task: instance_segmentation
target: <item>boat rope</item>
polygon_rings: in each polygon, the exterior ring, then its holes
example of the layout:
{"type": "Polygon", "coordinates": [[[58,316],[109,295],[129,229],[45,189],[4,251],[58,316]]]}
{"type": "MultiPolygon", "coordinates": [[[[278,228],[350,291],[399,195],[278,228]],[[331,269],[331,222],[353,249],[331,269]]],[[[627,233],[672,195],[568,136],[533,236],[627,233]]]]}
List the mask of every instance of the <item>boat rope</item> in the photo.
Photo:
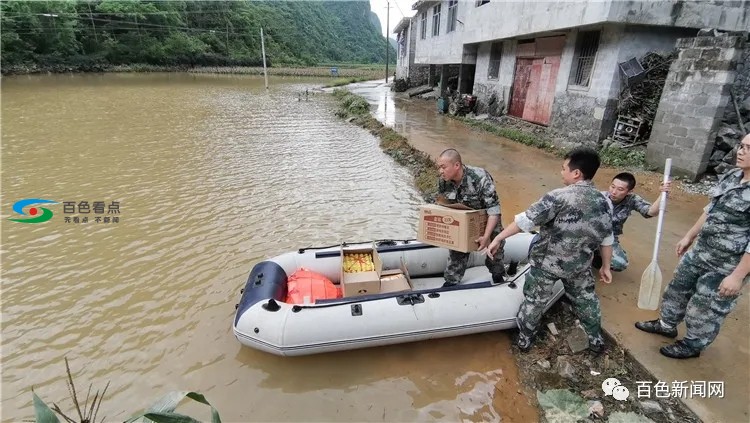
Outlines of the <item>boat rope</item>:
{"type": "Polygon", "coordinates": [[[306,250],[315,250],[331,248],[336,247],[346,247],[353,244],[362,244],[374,242],[377,246],[390,245],[396,245],[397,241],[406,244],[413,241],[418,241],[415,239],[405,239],[401,240],[387,239],[380,239],[372,241],[352,242],[344,242],[337,244],[326,246],[312,247],[300,248],[298,251],[299,254],[303,254],[306,250]]]}

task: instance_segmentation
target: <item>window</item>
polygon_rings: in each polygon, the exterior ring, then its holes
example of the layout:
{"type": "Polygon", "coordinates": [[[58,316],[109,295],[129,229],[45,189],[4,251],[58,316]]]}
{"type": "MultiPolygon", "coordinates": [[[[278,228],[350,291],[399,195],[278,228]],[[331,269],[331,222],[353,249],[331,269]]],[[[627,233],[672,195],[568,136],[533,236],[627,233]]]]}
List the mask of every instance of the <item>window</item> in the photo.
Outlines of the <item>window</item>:
{"type": "Polygon", "coordinates": [[[440,25],[441,5],[439,4],[433,7],[432,32],[432,36],[438,36],[440,32],[440,25]]]}
{"type": "Polygon", "coordinates": [[[448,5],[448,27],[447,32],[451,32],[456,29],[457,15],[457,10],[458,0],[449,0],[448,5]]]}
{"type": "Polygon", "coordinates": [[[427,13],[426,11],[421,14],[421,25],[420,29],[421,31],[420,35],[420,39],[426,39],[427,27],[427,13]]]}
{"type": "Polygon", "coordinates": [[[476,1],[475,2],[475,7],[478,7],[483,5],[489,3],[489,0],[478,0],[476,1]]]}
{"type": "Polygon", "coordinates": [[[599,43],[600,35],[600,31],[583,31],[578,33],[573,61],[569,81],[569,86],[588,87],[590,82],[592,72],[599,43]]]}
{"type": "Polygon", "coordinates": [[[488,79],[497,79],[499,76],[499,71],[502,53],[502,42],[498,42],[496,43],[492,43],[491,47],[489,67],[488,70],[488,79]]]}

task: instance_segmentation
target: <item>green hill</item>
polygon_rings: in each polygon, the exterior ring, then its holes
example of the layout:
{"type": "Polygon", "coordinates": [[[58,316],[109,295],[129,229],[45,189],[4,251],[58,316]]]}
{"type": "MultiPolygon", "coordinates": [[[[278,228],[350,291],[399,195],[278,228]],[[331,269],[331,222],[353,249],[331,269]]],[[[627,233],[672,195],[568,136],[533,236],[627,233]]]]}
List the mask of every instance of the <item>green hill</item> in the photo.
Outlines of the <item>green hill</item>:
{"type": "MultiPolygon", "coordinates": [[[[84,70],[104,65],[123,65],[140,63],[156,65],[219,66],[227,65],[256,66],[262,64],[260,28],[264,31],[267,60],[271,66],[311,66],[321,63],[385,63],[385,41],[371,21],[370,4],[365,1],[200,1],[80,0],[38,1],[4,0],[0,3],[2,31],[0,35],[3,69],[14,66],[35,65],[41,67],[68,66],[84,70]]],[[[390,62],[395,63],[395,50],[390,50],[390,62]]]]}

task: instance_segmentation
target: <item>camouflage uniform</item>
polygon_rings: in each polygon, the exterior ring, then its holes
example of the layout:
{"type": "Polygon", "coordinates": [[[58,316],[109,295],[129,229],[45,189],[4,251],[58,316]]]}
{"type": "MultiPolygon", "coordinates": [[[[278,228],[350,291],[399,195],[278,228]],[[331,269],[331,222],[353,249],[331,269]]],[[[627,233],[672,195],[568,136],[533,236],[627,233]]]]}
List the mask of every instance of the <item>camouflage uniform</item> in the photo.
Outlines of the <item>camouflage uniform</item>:
{"type": "MultiPolygon", "coordinates": [[[[682,342],[697,351],[703,350],[715,340],[724,319],[735,306],[740,295],[725,297],[718,295],[718,288],[723,279],[734,271],[744,254],[750,253],[750,183],[741,184],[742,170],[736,169],[725,174],[719,182],[709,193],[711,200],[704,210],[707,214],[707,218],[693,246],[683,257],[675,270],[674,276],[663,294],[660,316],[661,321],[667,328],[675,328],[684,318],[687,328],[687,332],[682,342]]],[[[749,282],[746,276],[743,286],[749,282]]]]}
{"type": "MultiPolygon", "coordinates": [[[[500,205],[494,182],[490,174],[485,170],[478,167],[463,165],[463,176],[461,183],[457,185],[451,181],[439,180],[438,195],[442,196],[450,203],[460,203],[473,209],[486,209],[489,216],[500,215],[500,205]]],[[[449,250],[449,257],[444,276],[446,283],[455,284],[460,282],[468,264],[470,253],[449,250]]],[[[486,258],[485,263],[493,276],[500,277],[505,276],[505,269],[503,263],[503,254],[499,253],[492,259],[486,258]]],[[[502,231],[502,224],[499,219],[497,225],[493,230],[490,240],[502,231]]]]}
{"type": "MultiPolygon", "coordinates": [[[[613,210],[612,215],[612,224],[613,228],[614,242],[612,246],[613,250],[611,264],[611,269],[617,271],[623,271],[629,266],[629,260],[627,254],[620,244],[619,237],[623,232],[623,227],[633,210],[638,212],[645,218],[653,217],[648,214],[651,204],[646,201],[639,195],[632,193],[625,196],[619,204],[612,203],[613,210]]],[[[611,201],[610,195],[608,191],[602,191],[602,193],[607,199],[611,201]]]]}
{"type": "Polygon", "coordinates": [[[527,274],[524,287],[524,300],[517,316],[521,343],[529,343],[535,334],[546,306],[551,299],[556,280],[561,279],[567,294],[573,303],[576,312],[588,335],[591,346],[596,347],[603,345],[600,327],[601,316],[599,300],[594,290],[595,281],[591,271],[591,263],[595,252],[602,245],[610,245],[613,240],[612,231],[611,204],[596,190],[591,181],[581,181],[575,184],[549,192],[525,212],[516,216],[515,221],[522,230],[529,231],[536,226],[540,226],[539,236],[532,247],[530,257],[531,268],[527,274]]]}

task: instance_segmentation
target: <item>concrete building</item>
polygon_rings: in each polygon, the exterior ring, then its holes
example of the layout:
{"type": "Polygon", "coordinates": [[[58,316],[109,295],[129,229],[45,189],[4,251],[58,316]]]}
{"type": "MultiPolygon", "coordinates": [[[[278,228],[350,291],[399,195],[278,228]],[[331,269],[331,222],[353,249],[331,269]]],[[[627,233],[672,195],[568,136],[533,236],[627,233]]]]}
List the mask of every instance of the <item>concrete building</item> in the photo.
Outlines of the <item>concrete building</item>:
{"type": "Polygon", "coordinates": [[[452,1],[418,1],[412,6],[416,12],[412,26],[416,34],[415,62],[444,68],[447,64],[459,68],[459,91],[477,94],[480,110],[496,114],[506,113],[524,120],[546,126],[548,131],[557,132],[582,143],[595,144],[612,132],[617,117],[616,110],[621,84],[620,64],[634,57],[639,58],[648,52],[667,53],[674,50],[677,39],[696,36],[700,28],[714,28],[724,31],[747,31],[750,26],[750,0],[701,2],[683,1],[529,1],[452,1]]]}
{"type": "Polygon", "coordinates": [[[397,44],[397,57],[396,78],[406,80],[410,87],[426,84],[428,81],[429,65],[422,65],[415,63],[415,51],[417,34],[413,28],[413,19],[409,17],[404,17],[394,28],[393,33],[396,34],[397,44]]]}

